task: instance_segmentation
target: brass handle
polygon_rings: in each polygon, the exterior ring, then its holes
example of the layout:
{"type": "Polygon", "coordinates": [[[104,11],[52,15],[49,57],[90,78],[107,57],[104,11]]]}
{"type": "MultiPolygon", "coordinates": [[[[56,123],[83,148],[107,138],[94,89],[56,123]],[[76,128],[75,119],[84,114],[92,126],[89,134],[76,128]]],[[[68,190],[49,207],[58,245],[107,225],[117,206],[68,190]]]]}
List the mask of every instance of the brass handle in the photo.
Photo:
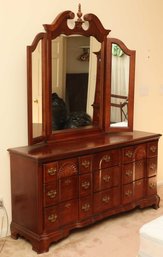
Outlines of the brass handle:
{"type": "Polygon", "coordinates": [[[154,153],[155,153],[157,149],[158,148],[154,145],[150,147],[150,151],[154,153]]]}
{"type": "Polygon", "coordinates": [[[52,223],[54,223],[57,219],[57,215],[55,214],[51,214],[48,218],[48,220],[52,223]]]}
{"type": "Polygon", "coordinates": [[[152,182],[149,184],[149,188],[152,189],[154,189],[156,187],[156,183],[152,182]]]}
{"type": "Polygon", "coordinates": [[[33,101],[33,102],[38,104],[38,99],[35,98],[33,101]]]}
{"type": "Polygon", "coordinates": [[[67,185],[71,184],[71,179],[66,179],[65,182],[66,186],[67,185]]]}
{"type": "Polygon", "coordinates": [[[52,199],[56,197],[57,191],[55,190],[50,190],[50,192],[49,190],[47,194],[48,196],[48,197],[52,199]]]}
{"type": "Polygon", "coordinates": [[[90,186],[90,182],[88,181],[83,181],[85,182],[81,182],[83,183],[81,184],[84,189],[88,189],[90,186]]]}
{"type": "Polygon", "coordinates": [[[90,204],[88,203],[86,203],[82,205],[82,210],[85,212],[89,211],[90,207],[90,204]]]}
{"type": "Polygon", "coordinates": [[[131,196],[132,195],[132,191],[130,190],[129,190],[125,192],[125,196],[131,196]]]}
{"type": "Polygon", "coordinates": [[[102,202],[107,203],[110,201],[110,197],[106,195],[106,197],[105,195],[102,199],[102,202]]]}
{"type": "Polygon", "coordinates": [[[149,168],[154,171],[156,171],[156,169],[157,167],[155,163],[152,163],[149,168]]]}
{"type": "Polygon", "coordinates": [[[102,159],[103,161],[108,162],[109,162],[111,158],[110,155],[104,155],[102,159]]]}
{"type": "Polygon", "coordinates": [[[69,203],[65,204],[66,209],[67,208],[70,208],[72,206],[70,205],[72,204],[69,203]]]}
{"type": "Polygon", "coordinates": [[[56,174],[57,170],[56,168],[50,168],[48,169],[48,173],[50,176],[54,176],[56,174]]]}
{"type": "Polygon", "coordinates": [[[83,166],[86,168],[88,168],[90,165],[90,161],[84,160],[83,160],[81,164],[83,166]]]}
{"type": "Polygon", "coordinates": [[[133,173],[133,171],[131,170],[129,170],[125,172],[125,175],[129,177],[131,177],[133,173]]]}
{"type": "Polygon", "coordinates": [[[138,186],[142,184],[142,181],[138,181],[137,180],[136,185],[138,185],[138,186]]]}
{"type": "Polygon", "coordinates": [[[125,153],[125,155],[126,157],[131,158],[133,156],[133,152],[129,150],[125,153]]]}
{"type": "Polygon", "coordinates": [[[107,175],[106,175],[104,176],[103,177],[103,181],[107,183],[109,182],[111,177],[107,175]]]}

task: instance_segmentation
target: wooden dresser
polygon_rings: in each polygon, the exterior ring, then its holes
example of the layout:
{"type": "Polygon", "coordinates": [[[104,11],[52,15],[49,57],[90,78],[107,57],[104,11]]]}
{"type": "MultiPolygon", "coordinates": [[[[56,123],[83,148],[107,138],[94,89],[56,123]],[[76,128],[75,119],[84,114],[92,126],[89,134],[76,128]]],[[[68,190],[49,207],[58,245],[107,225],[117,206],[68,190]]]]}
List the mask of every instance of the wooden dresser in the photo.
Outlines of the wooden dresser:
{"type": "Polygon", "coordinates": [[[47,251],[51,243],[67,236],[71,230],[95,223],[97,221],[115,214],[133,209],[138,206],[142,208],[149,206],[159,208],[159,197],[157,194],[157,159],[159,134],[154,134],[135,131],[131,132],[116,133],[99,135],[95,137],[84,138],[72,141],[62,142],[52,144],[43,144],[9,149],[11,160],[11,178],[12,200],[12,212],[11,235],[15,240],[19,236],[23,236],[31,242],[33,249],[39,253],[47,251]]]}

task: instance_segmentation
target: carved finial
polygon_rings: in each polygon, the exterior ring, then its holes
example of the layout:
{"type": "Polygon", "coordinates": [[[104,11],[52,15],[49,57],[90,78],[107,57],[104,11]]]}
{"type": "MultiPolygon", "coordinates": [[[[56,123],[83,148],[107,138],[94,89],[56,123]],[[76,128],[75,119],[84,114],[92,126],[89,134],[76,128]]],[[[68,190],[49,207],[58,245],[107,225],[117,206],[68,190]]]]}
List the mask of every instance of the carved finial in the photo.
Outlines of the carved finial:
{"type": "Polygon", "coordinates": [[[78,18],[77,21],[79,22],[83,22],[82,18],[81,18],[83,14],[82,15],[81,8],[81,4],[78,5],[78,10],[77,14],[78,18]]]}

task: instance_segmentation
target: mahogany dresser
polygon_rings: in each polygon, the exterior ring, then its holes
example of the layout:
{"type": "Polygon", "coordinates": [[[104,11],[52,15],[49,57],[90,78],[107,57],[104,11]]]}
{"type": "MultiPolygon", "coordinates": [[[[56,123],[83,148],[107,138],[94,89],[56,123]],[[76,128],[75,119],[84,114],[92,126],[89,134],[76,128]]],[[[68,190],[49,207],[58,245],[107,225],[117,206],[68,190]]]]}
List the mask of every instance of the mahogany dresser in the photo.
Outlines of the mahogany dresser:
{"type": "Polygon", "coordinates": [[[34,250],[40,253],[47,251],[51,243],[67,236],[71,230],[89,225],[112,215],[122,212],[130,210],[138,206],[142,208],[149,206],[159,208],[159,197],[157,194],[157,164],[158,144],[159,134],[134,131],[135,132],[127,132],[107,134],[103,134],[96,136],[52,144],[41,144],[9,149],[11,160],[11,179],[12,201],[12,213],[11,234],[13,238],[24,237],[30,241],[34,250]]]}

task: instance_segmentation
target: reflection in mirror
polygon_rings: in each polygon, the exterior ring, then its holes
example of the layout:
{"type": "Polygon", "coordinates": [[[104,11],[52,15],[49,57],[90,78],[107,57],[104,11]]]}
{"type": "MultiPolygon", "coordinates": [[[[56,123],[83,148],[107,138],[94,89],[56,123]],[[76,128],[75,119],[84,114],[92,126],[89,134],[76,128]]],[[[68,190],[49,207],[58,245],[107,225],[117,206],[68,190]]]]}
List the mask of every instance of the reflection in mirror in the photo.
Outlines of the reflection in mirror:
{"type": "Polygon", "coordinates": [[[111,127],[128,127],[128,104],[129,84],[129,68],[130,60],[129,56],[125,54],[121,48],[116,44],[112,44],[112,54],[111,75],[111,119],[110,121],[111,127]]]}
{"type": "Polygon", "coordinates": [[[58,130],[70,128],[75,128],[90,125],[92,124],[93,110],[92,103],[93,105],[95,92],[96,80],[97,58],[95,52],[100,51],[101,45],[94,37],[88,37],[76,35],[74,36],[70,36],[60,35],[60,36],[52,40],[52,62],[52,131],[58,130]]]}
{"type": "Polygon", "coordinates": [[[33,133],[33,137],[38,137],[42,135],[42,125],[43,127],[42,118],[42,41],[41,39],[38,43],[36,48],[35,49],[32,53],[32,115],[33,133]]]}

